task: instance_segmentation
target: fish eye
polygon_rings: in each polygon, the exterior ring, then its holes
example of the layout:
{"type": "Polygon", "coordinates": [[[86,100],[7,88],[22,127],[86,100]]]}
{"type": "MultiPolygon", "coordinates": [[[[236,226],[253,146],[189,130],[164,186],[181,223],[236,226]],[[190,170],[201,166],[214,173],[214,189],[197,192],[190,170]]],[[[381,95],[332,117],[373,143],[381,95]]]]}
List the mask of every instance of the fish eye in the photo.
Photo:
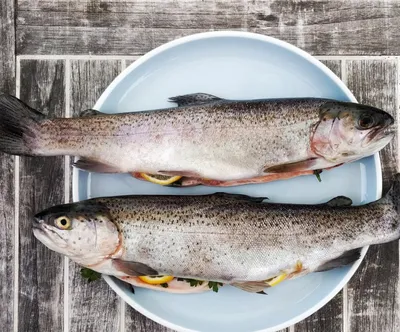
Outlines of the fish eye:
{"type": "Polygon", "coordinates": [[[71,225],[71,222],[69,218],[65,216],[60,216],[62,217],[58,217],[55,221],[55,226],[62,230],[65,230],[70,229],[71,225]]]}
{"type": "Polygon", "coordinates": [[[374,124],[374,120],[372,116],[365,114],[363,115],[361,115],[358,121],[359,130],[360,129],[367,129],[371,128],[374,124]]]}

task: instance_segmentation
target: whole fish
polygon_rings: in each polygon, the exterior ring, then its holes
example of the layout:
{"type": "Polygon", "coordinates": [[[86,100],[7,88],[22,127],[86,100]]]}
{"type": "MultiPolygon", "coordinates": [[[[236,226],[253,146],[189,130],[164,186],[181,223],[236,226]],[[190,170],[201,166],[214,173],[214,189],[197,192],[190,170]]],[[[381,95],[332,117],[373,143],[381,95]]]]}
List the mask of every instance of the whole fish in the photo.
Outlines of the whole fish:
{"type": "Polygon", "coordinates": [[[374,107],[353,103],[314,98],[232,101],[205,94],[194,94],[170,98],[180,107],[160,110],[117,114],[106,114],[91,110],[85,111],[82,117],[49,119],[14,97],[7,95],[0,96],[0,151],[18,155],[43,156],[69,155],[82,157],[74,166],[88,171],[112,173],[129,172],[142,179],[144,174],[171,176],[181,180],[174,185],[192,185],[201,183],[208,185],[233,185],[271,181],[312,173],[316,170],[328,169],[373,154],[383,148],[395,134],[387,129],[395,122],[391,115],[374,107]]]}
{"type": "MultiPolygon", "coordinates": [[[[137,285],[161,290],[182,292],[199,291],[197,287],[192,285],[182,286],[182,282],[189,280],[209,281],[232,285],[251,292],[260,292],[274,281],[292,278],[312,272],[327,270],[354,262],[359,258],[359,248],[370,245],[392,241],[400,238],[400,175],[397,175],[392,188],[384,198],[364,206],[351,206],[351,199],[339,196],[325,204],[313,205],[296,205],[264,203],[261,198],[219,193],[201,196],[126,196],[110,198],[97,198],[70,204],[52,207],[36,215],[33,224],[34,235],[49,248],[67,256],[75,262],[98,272],[118,277],[137,285]],[[155,276],[159,275],[176,277],[184,279],[173,279],[170,287],[165,288],[143,282],[140,276],[155,276]]],[[[201,284],[200,290],[206,290],[205,284],[201,284]]]]}

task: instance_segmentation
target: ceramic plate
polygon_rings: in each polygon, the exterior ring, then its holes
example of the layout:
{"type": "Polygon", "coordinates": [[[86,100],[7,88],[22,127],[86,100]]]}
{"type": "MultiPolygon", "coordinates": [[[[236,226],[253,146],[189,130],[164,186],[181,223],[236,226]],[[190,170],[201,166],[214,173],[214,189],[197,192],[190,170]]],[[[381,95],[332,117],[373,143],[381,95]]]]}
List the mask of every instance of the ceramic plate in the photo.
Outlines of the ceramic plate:
{"type": "MultiPolygon", "coordinates": [[[[211,32],[182,38],[159,47],[137,60],[115,79],[99,99],[94,108],[106,113],[116,113],[156,109],[170,107],[169,97],[189,93],[202,92],[233,99],[245,99],[291,97],[323,97],[355,102],[354,96],[332,72],[311,56],[291,45],[275,39],[259,35],[240,32],[211,32]]],[[[210,292],[191,295],[176,295],[137,288],[134,295],[129,286],[111,277],[105,277],[108,284],[131,306],[154,321],[179,331],[237,332],[248,331],[273,331],[287,327],[305,318],[317,310],[334,297],[352,276],[359,265],[360,260],[351,266],[322,273],[315,273],[299,279],[284,282],[268,290],[268,296],[247,293],[229,286],[223,287],[219,293],[210,292]]],[[[381,196],[381,171],[378,154],[322,173],[322,183],[318,182],[314,176],[306,176],[272,183],[223,188],[227,192],[266,197],[275,202],[320,203],[339,195],[348,196],[357,204],[370,202],[381,196]]],[[[74,170],[74,201],[101,196],[133,194],[200,194],[211,193],[221,190],[214,187],[168,188],[137,180],[126,174],[111,175],[90,173],[74,170]]]]}

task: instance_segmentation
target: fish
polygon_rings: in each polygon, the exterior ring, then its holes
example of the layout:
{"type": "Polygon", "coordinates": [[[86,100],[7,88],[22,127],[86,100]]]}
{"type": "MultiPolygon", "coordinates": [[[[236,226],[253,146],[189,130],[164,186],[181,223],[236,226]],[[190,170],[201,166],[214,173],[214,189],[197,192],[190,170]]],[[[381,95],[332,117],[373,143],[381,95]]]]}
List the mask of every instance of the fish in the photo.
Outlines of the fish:
{"type": "Polygon", "coordinates": [[[85,267],[106,275],[114,276],[139,287],[179,293],[188,293],[208,290],[220,284],[229,285],[254,293],[263,292],[267,288],[286,280],[351,264],[360,258],[361,247],[393,241],[400,238],[400,174],[397,174],[388,193],[378,200],[368,204],[354,206],[350,198],[342,196],[336,197],[325,203],[312,205],[271,203],[265,198],[234,194],[220,193],[193,196],[153,195],[137,195],[94,198],[73,203],[53,206],[38,213],[33,219],[33,235],[50,249],[68,257],[73,261],[85,267]],[[143,282],[143,276],[172,277],[171,288],[143,282]]]}
{"type": "Polygon", "coordinates": [[[328,99],[311,98],[267,99],[237,101],[223,99],[203,93],[197,93],[169,98],[179,106],[159,110],[114,114],[107,114],[92,110],[85,110],[79,118],[49,118],[13,96],[0,95],[0,151],[14,155],[33,156],[50,156],[67,155],[80,157],[73,166],[90,172],[111,173],[130,173],[141,180],[144,174],[176,178],[174,184],[167,180],[167,185],[180,186],[204,185],[213,186],[228,186],[267,182],[310,174],[320,170],[326,170],[374,154],[388,144],[395,134],[392,129],[393,117],[384,111],[371,106],[328,99]]]}

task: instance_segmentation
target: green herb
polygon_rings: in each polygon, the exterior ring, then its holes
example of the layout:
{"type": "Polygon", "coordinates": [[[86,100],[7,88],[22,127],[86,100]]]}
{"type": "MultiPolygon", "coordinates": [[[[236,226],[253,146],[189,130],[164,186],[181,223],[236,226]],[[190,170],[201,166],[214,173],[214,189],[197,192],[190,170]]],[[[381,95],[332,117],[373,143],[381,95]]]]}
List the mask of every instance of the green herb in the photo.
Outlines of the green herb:
{"type": "Polygon", "coordinates": [[[168,288],[168,283],[164,283],[160,284],[160,286],[164,288],[168,288]]]}
{"type": "Polygon", "coordinates": [[[181,278],[177,278],[178,281],[184,281],[189,282],[191,287],[195,287],[199,285],[202,285],[204,281],[193,279],[181,278]]]}
{"type": "Polygon", "coordinates": [[[316,177],[319,182],[320,182],[322,181],[320,175],[322,172],[322,170],[314,170],[313,173],[316,177]]]}
{"type": "Polygon", "coordinates": [[[88,268],[82,268],[81,271],[81,276],[86,279],[87,279],[89,283],[96,280],[100,279],[101,275],[101,274],[88,268]]]}
{"type": "Polygon", "coordinates": [[[211,281],[208,282],[208,287],[214,291],[214,292],[218,292],[219,288],[219,286],[223,286],[223,283],[211,281]]]}

